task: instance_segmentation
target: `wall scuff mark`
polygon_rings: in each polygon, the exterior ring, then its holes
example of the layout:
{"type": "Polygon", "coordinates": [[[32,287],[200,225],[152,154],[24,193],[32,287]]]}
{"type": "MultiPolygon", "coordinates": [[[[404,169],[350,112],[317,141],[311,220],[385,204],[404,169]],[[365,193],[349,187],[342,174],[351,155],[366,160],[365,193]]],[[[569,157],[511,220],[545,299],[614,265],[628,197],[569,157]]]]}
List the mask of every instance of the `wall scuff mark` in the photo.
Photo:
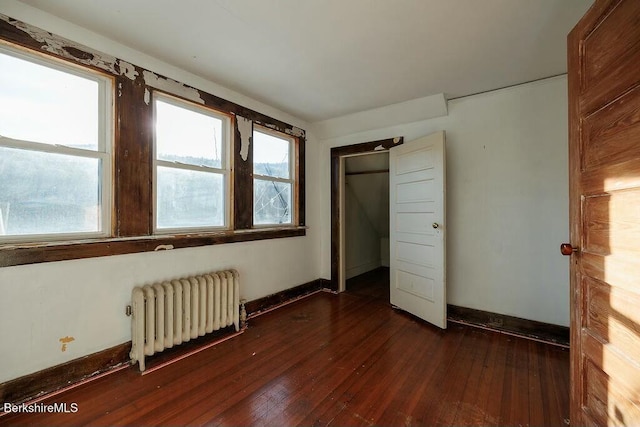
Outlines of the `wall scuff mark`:
{"type": "Polygon", "coordinates": [[[67,344],[73,341],[75,341],[75,338],[70,336],[66,336],[59,339],[59,342],[62,343],[61,350],[63,352],[65,352],[67,349],[67,344]]]}
{"type": "Polygon", "coordinates": [[[153,250],[156,251],[165,250],[169,250],[174,249],[174,246],[170,244],[166,244],[168,245],[159,245],[153,250]]]}
{"type": "Polygon", "coordinates": [[[160,76],[148,70],[144,70],[143,73],[144,83],[148,86],[165,91],[184,98],[204,105],[205,101],[201,97],[200,92],[196,89],[171,79],[160,76]]]}
{"type": "Polygon", "coordinates": [[[247,161],[248,157],[250,144],[252,137],[252,120],[239,116],[235,116],[237,117],[237,126],[240,133],[241,141],[240,155],[243,161],[247,161]]]}

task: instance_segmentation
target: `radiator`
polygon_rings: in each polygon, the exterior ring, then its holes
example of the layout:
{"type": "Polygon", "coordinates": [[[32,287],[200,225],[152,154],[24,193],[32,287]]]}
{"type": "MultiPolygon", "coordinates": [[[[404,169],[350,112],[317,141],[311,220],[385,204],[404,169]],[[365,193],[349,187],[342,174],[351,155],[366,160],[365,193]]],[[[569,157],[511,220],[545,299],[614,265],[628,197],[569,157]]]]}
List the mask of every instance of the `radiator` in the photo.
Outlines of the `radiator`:
{"type": "Polygon", "coordinates": [[[145,371],[145,356],[149,356],[214,331],[233,325],[239,331],[239,276],[236,270],[228,270],[162,282],[142,287],[135,287],[132,292],[132,346],[130,354],[132,364],[139,363],[140,372],[145,371]]]}

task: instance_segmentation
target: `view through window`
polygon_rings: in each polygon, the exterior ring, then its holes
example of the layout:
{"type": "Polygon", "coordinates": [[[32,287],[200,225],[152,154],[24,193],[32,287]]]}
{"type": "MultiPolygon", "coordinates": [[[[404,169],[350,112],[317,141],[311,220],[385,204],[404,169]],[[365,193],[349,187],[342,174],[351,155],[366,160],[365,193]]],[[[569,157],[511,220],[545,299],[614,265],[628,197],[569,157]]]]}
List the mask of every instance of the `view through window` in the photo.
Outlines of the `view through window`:
{"type": "Polygon", "coordinates": [[[227,117],[214,111],[163,95],[157,95],[155,99],[155,189],[156,209],[155,213],[156,231],[171,231],[185,229],[225,228],[228,224],[228,210],[229,202],[228,191],[229,173],[227,157],[229,121],[227,117]]]}
{"type": "Polygon", "coordinates": [[[8,49],[1,48],[0,56],[0,241],[32,239],[54,240],[70,236],[100,236],[110,234],[110,187],[111,183],[110,128],[107,124],[110,119],[111,80],[96,74],[8,49]]]}
{"type": "Polygon", "coordinates": [[[290,224],[294,221],[292,215],[293,199],[293,175],[291,159],[292,160],[293,140],[285,136],[256,127],[253,133],[253,161],[254,183],[254,225],[290,224]]]}

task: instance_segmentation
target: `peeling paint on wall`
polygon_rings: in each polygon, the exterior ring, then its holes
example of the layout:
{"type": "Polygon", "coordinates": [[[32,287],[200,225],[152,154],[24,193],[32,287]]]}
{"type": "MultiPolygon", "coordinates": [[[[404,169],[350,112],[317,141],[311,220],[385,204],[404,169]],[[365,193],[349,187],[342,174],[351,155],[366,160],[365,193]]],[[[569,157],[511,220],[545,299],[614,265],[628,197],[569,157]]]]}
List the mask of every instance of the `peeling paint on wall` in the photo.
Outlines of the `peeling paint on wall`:
{"type": "Polygon", "coordinates": [[[188,86],[174,80],[159,76],[156,74],[147,70],[142,71],[145,84],[154,88],[159,89],[204,105],[205,101],[201,98],[200,93],[197,89],[188,86]]]}
{"type": "Polygon", "coordinates": [[[252,120],[239,116],[235,116],[237,117],[237,124],[241,139],[241,143],[240,154],[243,161],[247,161],[248,157],[250,144],[252,137],[252,120]]]}
{"type": "Polygon", "coordinates": [[[75,338],[70,336],[66,336],[59,339],[59,342],[62,343],[61,350],[63,352],[65,352],[67,349],[67,344],[73,341],[75,341],[75,338]]]}
{"type": "Polygon", "coordinates": [[[83,64],[93,66],[109,72],[115,75],[123,75],[134,81],[139,74],[134,65],[110,55],[98,52],[67,39],[52,34],[46,31],[19,21],[11,19],[5,15],[0,14],[0,18],[27,34],[34,40],[42,44],[41,49],[68,59],[72,59],[83,64]]]}
{"type": "Polygon", "coordinates": [[[123,75],[131,80],[135,81],[136,78],[139,74],[136,70],[135,66],[127,62],[122,60],[118,60],[118,64],[120,71],[120,75],[123,75]]]}
{"type": "Polygon", "coordinates": [[[85,47],[72,41],[59,37],[55,36],[44,30],[31,26],[20,21],[12,20],[4,15],[0,15],[0,18],[4,20],[30,36],[33,39],[43,44],[42,50],[70,59],[73,59],[86,65],[92,65],[115,74],[119,74],[120,68],[118,62],[123,62],[112,56],[94,51],[90,51],[85,47]]]}
{"type": "Polygon", "coordinates": [[[304,137],[305,135],[305,131],[302,129],[294,126],[290,129],[286,129],[286,133],[293,136],[298,137],[304,137]]]}
{"type": "Polygon", "coordinates": [[[145,104],[148,105],[149,105],[150,101],[150,96],[151,94],[147,87],[146,89],[145,87],[144,100],[145,104]]]}

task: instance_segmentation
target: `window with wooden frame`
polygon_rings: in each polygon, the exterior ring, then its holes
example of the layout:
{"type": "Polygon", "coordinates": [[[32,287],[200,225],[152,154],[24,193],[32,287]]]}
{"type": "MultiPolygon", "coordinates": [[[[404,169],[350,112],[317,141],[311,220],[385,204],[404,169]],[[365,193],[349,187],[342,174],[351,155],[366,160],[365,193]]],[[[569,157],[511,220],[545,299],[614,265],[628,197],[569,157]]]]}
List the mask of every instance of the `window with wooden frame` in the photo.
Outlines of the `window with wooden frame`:
{"type": "Polygon", "coordinates": [[[112,137],[112,80],[104,75],[49,58],[0,45],[0,242],[48,241],[111,236],[111,184],[113,179],[111,153],[112,137]]]}
{"type": "Polygon", "coordinates": [[[253,133],[253,221],[255,227],[279,225],[290,225],[295,223],[296,203],[295,198],[296,194],[295,179],[296,175],[295,164],[296,153],[295,146],[295,139],[279,132],[272,131],[260,126],[254,126],[253,133]]]}
{"type": "Polygon", "coordinates": [[[0,267],[150,251],[162,248],[181,248],[305,235],[305,131],[296,127],[224,99],[0,14],[0,137],[0,267]],[[28,66],[50,74],[29,74],[9,62],[20,60],[28,66]]]}
{"type": "Polygon", "coordinates": [[[157,92],[154,95],[154,170],[153,180],[154,186],[154,233],[169,233],[229,229],[229,211],[230,207],[229,186],[230,179],[229,154],[229,131],[230,117],[205,107],[157,92]]]}

